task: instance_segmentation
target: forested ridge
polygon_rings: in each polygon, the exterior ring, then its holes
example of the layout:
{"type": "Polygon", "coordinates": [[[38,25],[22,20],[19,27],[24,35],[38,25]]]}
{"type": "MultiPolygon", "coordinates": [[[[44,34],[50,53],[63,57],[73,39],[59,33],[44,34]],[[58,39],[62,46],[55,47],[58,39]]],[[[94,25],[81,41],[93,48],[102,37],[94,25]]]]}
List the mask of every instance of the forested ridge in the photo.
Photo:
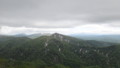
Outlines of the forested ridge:
{"type": "Polygon", "coordinates": [[[35,39],[31,39],[26,37],[14,37],[0,36],[0,68],[120,68],[120,45],[116,44],[103,42],[93,41],[87,41],[80,39],[76,39],[76,38],[63,35],[56,33],[49,36],[42,36],[35,39]]]}

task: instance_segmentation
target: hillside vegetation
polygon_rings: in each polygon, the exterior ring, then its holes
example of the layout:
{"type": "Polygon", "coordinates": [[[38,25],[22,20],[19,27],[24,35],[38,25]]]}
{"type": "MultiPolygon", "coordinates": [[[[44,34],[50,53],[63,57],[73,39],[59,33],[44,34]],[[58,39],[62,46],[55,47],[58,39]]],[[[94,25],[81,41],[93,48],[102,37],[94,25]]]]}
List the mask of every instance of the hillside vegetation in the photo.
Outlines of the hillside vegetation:
{"type": "Polygon", "coordinates": [[[32,39],[25,37],[1,37],[0,40],[0,68],[120,68],[120,45],[118,45],[110,43],[94,41],[87,41],[79,39],[76,39],[76,38],[63,35],[55,33],[49,36],[42,36],[38,38],[34,39],[32,39]],[[2,41],[3,40],[5,41],[2,41]]]}

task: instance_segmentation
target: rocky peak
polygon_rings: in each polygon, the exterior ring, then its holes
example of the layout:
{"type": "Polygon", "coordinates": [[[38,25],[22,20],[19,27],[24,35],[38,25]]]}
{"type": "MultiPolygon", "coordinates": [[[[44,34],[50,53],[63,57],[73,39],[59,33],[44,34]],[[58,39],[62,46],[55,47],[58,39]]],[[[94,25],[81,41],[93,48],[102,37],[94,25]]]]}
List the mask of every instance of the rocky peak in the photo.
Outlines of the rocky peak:
{"type": "Polygon", "coordinates": [[[53,37],[58,39],[63,40],[64,36],[64,35],[57,33],[52,34],[53,37]]]}

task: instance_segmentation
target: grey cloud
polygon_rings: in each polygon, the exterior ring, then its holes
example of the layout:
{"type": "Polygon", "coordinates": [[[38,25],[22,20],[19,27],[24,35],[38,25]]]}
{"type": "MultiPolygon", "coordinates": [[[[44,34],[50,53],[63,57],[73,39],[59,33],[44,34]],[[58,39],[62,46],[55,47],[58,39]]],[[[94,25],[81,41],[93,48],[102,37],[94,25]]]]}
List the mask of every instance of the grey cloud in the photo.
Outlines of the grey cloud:
{"type": "Polygon", "coordinates": [[[103,22],[104,23],[110,21],[120,21],[120,15],[119,11],[113,12],[109,11],[107,12],[95,13],[92,15],[90,16],[92,17],[86,18],[87,20],[88,21],[97,23],[96,22],[98,23],[101,22],[102,23],[103,22]]]}
{"type": "Polygon", "coordinates": [[[20,26],[33,27],[50,28],[63,28],[74,27],[80,25],[87,24],[86,22],[80,23],[82,21],[87,21],[89,23],[105,23],[107,21],[113,21],[120,20],[120,3],[119,5],[120,1],[118,0],[0,0],[0,25],[12,26],[16,27],[20,26]],[[46,21],[45,24],[37,26],[34,25],[36,20],[37,21],[40,23],[44,21],[46,21]],[[67,20],[72,21],[74,21],[66,24],[65,22],[61,23],[63,21],[67,20]],[[75,21],[79,21],[78,22],[74,22],[75,21]]]}

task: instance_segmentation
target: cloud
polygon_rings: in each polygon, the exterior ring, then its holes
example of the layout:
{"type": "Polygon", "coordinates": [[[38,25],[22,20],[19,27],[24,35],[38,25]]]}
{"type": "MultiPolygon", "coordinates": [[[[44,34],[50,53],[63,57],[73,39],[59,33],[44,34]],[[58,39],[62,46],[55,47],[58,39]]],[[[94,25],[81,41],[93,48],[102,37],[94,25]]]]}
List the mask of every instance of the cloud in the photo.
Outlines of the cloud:
{"type": "MultiPolygon", "coordinates": [[[[0,25],[5,25],[9,24],[11,26],[29,26],[33,25],[34,22],[32,21],[39,21],[41,24],[41,21],[53,21],[70,20],[70,21],[73,20],[82,21],[80,20],[87,21],[92,23],[96,23],[108,21],[112,20],[112,21],[116,20],[120,20],[120,9],[119,0],[83,0],[85,1],[81,0],[0,0],[0,25]],[[4,20],[6,21],[3,21],[4,20]]],[[[51,22],[51,27],[53,27],[51,22]]],[[[59,24],[57,21],[56,24],[59,24]]],[[[70,22],[73,23],[75,22],[70,22]]],[[[77,25],[72,25],[75,26],[77,25]]],[[[32,26],[35,27],[37,26],[32,26]]],[[[48,27],[47,25],[46,27],[48,27]]],[[[49,22],[48,23],[49,25],[49,22]]],[[[64,24],[63,25],[64,27],[64,24]]]]}
{"type": "Polygon", "coordinates": [[[88,25],[83,25],[72,28],[55,28],[57,29],[53,28],[48,28],[50,29],[46,28],[33,28],[19,27],[13,27],[3,26],[0,32],[2,32],[0,34],[10,35],[21,34],[28,34],[43,33],[54,33],[58,32],[56,33],[67,34],[120,34],[120,28],[118,27],[112,27],[106,24],[100,24],[102,25],[98,24],[86,24],[88,25]]]}
{"type": "Polygon", "coordinates": [[[67,28],[59,28],[53,29],[55,28],[48,28],[50,29],[46,28],[33,28],[19,27],[14,27],[2,26],[1,31],[0,29],[0,34],[10,35],[21,34],[29,34],[42,33],[55,33],[55,32],[64,34],[69,33],[69,29],[67,28]]]}
{"type": "Polygon", "coordinates": [[[90,25],[95,24],[99,25],[106,24],[112,27],[120,26],[119,24],[120,20],[120,4],[120,0],[0,0],[0,26],[5,26],[19,28],[19,27],[34,28],[43,28],[47,29],[52,28],[50,29],[59,28],[69,28],[67,29],[72,28],[84,25],[84,26],[89,24],[90,25]]]}

